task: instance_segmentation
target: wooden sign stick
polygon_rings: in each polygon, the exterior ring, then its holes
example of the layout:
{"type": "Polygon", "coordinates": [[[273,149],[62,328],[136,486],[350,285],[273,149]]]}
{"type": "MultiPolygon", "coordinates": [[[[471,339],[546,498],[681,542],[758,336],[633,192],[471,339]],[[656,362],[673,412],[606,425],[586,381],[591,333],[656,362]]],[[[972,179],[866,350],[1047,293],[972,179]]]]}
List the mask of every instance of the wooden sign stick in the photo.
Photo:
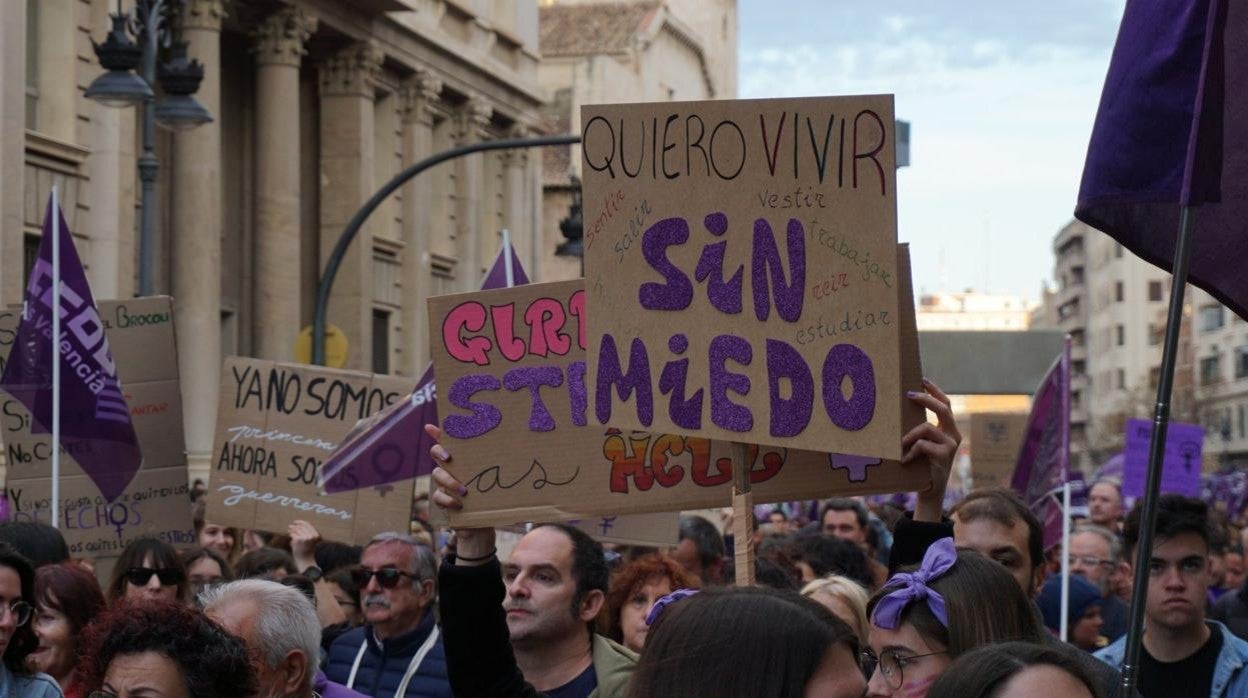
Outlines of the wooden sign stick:
{"type": "Polygon", "coordinates": [[[749,473],[749,445],[739,442],[733,442],[732,455],[734,483],[733,492],[733,519],[735,578],[737,586],[753,586],[755,582],[755,564],[753,510],[753,503],[749,473]]]}

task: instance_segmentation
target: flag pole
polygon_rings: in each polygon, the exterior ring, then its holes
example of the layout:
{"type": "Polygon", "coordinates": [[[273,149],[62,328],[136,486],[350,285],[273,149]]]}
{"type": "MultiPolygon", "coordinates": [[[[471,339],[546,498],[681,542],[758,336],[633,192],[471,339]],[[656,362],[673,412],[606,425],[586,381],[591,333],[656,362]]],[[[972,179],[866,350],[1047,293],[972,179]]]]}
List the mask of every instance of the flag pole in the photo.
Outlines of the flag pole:
{"type": "Polygon", "coordinates": [[[51,448],[51,522],[53,527],[59,529],[59,474],[61,398],[60,353],[61,320],[60,316],[61,302],[60,251],[60,211],[57,186],[53,185],[51,191],[52,204],[49,213],[53,218],[51,227],[52,285],[52,331],[51,354],[52,383],[51,448]]]}
{"type": "Polygon", "coordinates": [[[509,229],[502,229],[502,240],[505,271],[506,287],[511,288],[515,286],[511,238],[509,229]]]}
{"type": "Polygon", "coordinates": [[[1063,642],[1069,642],[1069,617],[1070,567],[1070,553],[1071,519],[1070,515],[1071,501],[1071,484],[1067,482],[1063,484],[1062,520],[1061,570],[1062,580],[1060,612],[1060,636],[1063,642]]]}
{"type": "Polygon", "coordinates": [[[1177,357],[1184,298],[1190,260],[1190,235],[1192,224],[1192,206],[1184,205],[1181,209],[1178,236],[1176,242],[1171,292],[1165,333],[1146,482],[1141,508],[1139,539],[1136,547],[1129,621],[1126,639],[1124,661],[1122,665],[1122,695],[1134,695],[1143,630],[1143,621],[1149,578],[1149,562],[1151,558],[1156,520],[1171,396],[1177,357]]]}

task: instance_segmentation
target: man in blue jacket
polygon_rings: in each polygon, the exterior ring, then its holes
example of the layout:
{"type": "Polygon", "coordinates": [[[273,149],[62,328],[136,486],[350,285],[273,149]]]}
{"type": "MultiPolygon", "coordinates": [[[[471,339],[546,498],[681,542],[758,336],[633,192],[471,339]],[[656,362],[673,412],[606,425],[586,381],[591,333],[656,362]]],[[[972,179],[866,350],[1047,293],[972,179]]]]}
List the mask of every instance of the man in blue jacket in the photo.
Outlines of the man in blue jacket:
{"type": "MultiPolygon", "coordinates": [[[[1141,516],[1139,505],[1127,516],[1122,535],[1132,564],[1147,564],[1150,568],[1138,678],[1139,692],[1146,698],[1154,696],[1182,696],[1218,698],[1248,696],[1248,643],[1232,634],[1220,623],[1207,620],[1205,611],[1209,581],[1210,524],[1206,505],[1202,501],[1170,493],[1159,498],[1154,548],[1150,560],[1141,561],[1136,558],[1141,516]]],[[[1125,637],[1095,654],[1097,658],[1115,667],[1122,667],[1125,653],[1125,637]]]]}
{"type": "Polygon", "coordinates": [[[435,598],[436,560],[432,551],[411,537],[395,533],[381,533],[364,548],[359,567],[351,571],[358,584],[366,625],[345,633],[331,645],[325,669],[330,680],[375,698],[451,698],[442,641],[431,608],[435,598]]]}

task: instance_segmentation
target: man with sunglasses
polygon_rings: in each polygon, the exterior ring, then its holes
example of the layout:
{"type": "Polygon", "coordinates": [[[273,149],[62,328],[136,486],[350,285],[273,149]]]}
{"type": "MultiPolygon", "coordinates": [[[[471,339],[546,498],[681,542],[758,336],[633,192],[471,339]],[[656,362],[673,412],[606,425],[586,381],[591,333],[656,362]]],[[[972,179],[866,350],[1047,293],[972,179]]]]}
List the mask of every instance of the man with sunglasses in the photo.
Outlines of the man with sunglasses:
{"type": "Polygon", "coordinates": [[[359,566],[352,570],[352,578],[358,585],[366,624],[342,635],[331,644],[325,672],[330,681],[341,684],[374,698],[452,697],[441,636],[431,610],[434,599],[435,558],[433,552],[410,536],[394,533],[383,533],[376,536],[364,549],[359,566]]]}

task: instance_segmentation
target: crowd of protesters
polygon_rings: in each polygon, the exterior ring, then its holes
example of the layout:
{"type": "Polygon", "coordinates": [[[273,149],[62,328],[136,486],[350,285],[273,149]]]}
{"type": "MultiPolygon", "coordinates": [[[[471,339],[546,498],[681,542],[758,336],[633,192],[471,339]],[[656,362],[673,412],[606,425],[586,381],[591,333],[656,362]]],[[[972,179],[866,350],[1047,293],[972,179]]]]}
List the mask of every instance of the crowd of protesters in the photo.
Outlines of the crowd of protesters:
{"type": "MultiPolygon", "coordinates": [[[[1070,696],[1104,698],[1119,695],[1133,569],[1147,565],[1148,585],[1136,694],[1143,696],[1248,697],[1248,594],[1240,533],[1222,516],[1198,500],[1167,494],[1160,499],[1152,555],[1139,561],[1140,509],[1125,510],[1120,488],[1111,480],[1094,483],[1087,517],[1072,529],[1065,619],[1057,550],[1044,548],[1042,525],[1019,497],[1005,489],[974,489],[946,511],[943,497],[961,437],[946,396],[931,384],[908,397],[936,416],[903,437],[904,461],[931,470],[933,487],[916,495],[913,512],[846,499],[760,510],[755,522],[755,585],[735,585],[730,526],[715,515],[682,515],[675,548],[605,547],[578,528],[554,522],[532,526],[501,559],[494,528],[460,528],[441,539],[419,518],[406,530],[380,534],[362,547],[326,541],[304,520],[279,533],[237,530],[208,521],[202,498],[192,508],[199,546],[180,551],[155,538],[135,539],[105,571],[73,558],[58,531],[34,522],[0,524],[0,697],[141,698],[477,697],[626,698],[681,696],[859,698],[863,696],[968,697],[1070,696]]],[[[446,467],[434,471],[431,505],[453,511],[470,495],[446,467]]],[[[443,466],[453,455],[437,444],[431,454],[443,466]]]]}

